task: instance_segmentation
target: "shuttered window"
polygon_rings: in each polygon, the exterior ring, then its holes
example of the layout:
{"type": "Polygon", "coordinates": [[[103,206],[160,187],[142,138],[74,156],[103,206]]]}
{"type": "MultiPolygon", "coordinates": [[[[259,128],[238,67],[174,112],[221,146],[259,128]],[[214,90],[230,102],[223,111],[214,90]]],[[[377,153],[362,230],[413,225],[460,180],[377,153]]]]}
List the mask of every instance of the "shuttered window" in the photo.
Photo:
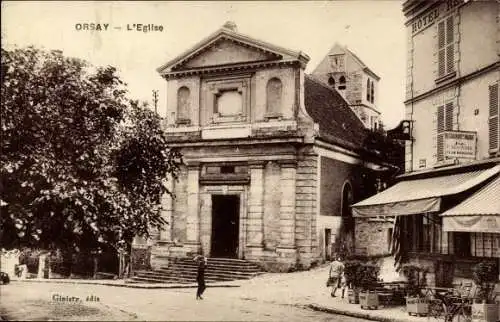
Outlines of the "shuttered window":
{"type": "Polygon", "coordinates": [[[366,87],[366,91],[367,93],[366,98],[368,102],[371,102],[371,92],[370,79],[367,79],[366,87]]]}
{"type": "Polygon", "coordinates": [[[444,132],[453,130],[453,101],[448,103],[437,107],[437,161],[444,161],[444,132]]]}
{"type": "Polygon", "coordinates": [[[371,81],[371,90],[370,88],[371,92],[371,103],[374,103],[374,83],[375,82],[371,81]]]}
{"type": "Polygon", "coordinates": [[[438,23],[438,77],[442,77],[455,71],[454,64],[455,57],[454,34],[454,20],[452,15],[444,20],[438,23]]]}
{"type": "Polygon", "coordinates": [[[489,86],[489,148],[490,152],[495,152],[499,151],[500,130],[499,117],[500,112],[499,111],[499,98],[498,83],[493,85],[489,86]]]}

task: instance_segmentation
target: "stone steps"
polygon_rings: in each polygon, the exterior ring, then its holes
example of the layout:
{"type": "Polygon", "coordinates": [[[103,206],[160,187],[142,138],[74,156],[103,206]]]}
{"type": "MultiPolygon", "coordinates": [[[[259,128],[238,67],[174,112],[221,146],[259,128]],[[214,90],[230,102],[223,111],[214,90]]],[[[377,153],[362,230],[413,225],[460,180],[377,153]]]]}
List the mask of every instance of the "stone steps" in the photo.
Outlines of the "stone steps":
{"type": "MultiPolygon", "coordinates": [[[[197,268],[197,263],[190,258],[170,258],[168,267],[161,267],[157,270],[143,271],[138,271],[134,272],[134,276],[126,282],[128,283],[178,283],[183,284],[196,282],[197,268]]],[[[238,259],[218,258],[209,258],[207,267],[205,271],[205,278],[206,282],[216,282],[231,281],[241,279],[250,279],[262,273],[261,269],[253,263],[238,259]]]]}
{"type": "MultiPolygon", "coordinates": [[[[166,277],[173,276],[184,277],[191,278],[189,277],[195,278],[198,272],[194,271],[174,271],[158,270],[153,271],[143,271],[135,272],[139,275],[144,276],[146,275],[151,276],[166,277]]],[[[206,270],[205,275],[206,278],[212,278],[210,277],[216,278],[220,277],[221,278],[232,278],[230,279],[241,278],[253,277],[260,274],[257,272],[251,274],[234,271],[230,272],[226,272],[212,271],[206,270]]]]}
{"type": "Polygon", "coordinates": [[[134,284],[143,283],[165,283],[186,284],[191,284],[195,282],[197,282],[190,279],[177,278],[173,277],[168,279],[160,278],[144,277],[138,276],[134,276],[134,277],[126,281],[126,283],[134,284]]]}
{"type": "MultiPolygon", "coordinates": [[[[192,282],[196,282],[196,275],[188,275],[190,274],[182,275],[177,275],[161,274],[154,271],[149,272],[142,272],[135,276],[142,278],[162,280],[184,280],[192,282]]],[[[230,281],[238,279],[246,279],[248,276],[235,276],[237,275],[232,276],[210,275],[205,274],[205,281],[230,281]]]]}
{"type": "MultiPolygon", "coordinates": [[[[240,267],[233,265],[218,265],[208,264],[206,270],[209,271],[229,271],[229,272],[233,271],[253,273],[254,272],[261,272],[260,268],[256,267],[240,267]]],[[[190,271],[192,270],[197,271],[197,266],[190,265],[186,264],[175,264],[174,266],[160,267],[159,270],[171,270],[175,269],[181,271],[190,271]]]]}

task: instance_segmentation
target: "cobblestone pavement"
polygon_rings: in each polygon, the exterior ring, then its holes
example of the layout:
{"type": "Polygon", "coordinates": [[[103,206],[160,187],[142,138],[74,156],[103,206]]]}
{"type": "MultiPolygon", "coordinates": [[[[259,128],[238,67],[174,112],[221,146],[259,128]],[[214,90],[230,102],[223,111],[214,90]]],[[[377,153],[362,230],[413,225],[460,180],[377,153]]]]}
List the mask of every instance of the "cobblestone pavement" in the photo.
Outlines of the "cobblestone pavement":
{"type": "MultiPolygon", "coordinates": [[[[362,310],[359,305],[349,304],[346,299],[331,298],[325,284],[328,273],[328,265],[307,271],[291,273],[267,273],[249,280],[236,281],[230,285],[240,287],[210,287],[209,283],[205,299],[201,301],[195,301],[195,288],[173,289],[156,288],[152,289],[122,287],[124,282],[90,280],[72,281],[73,284],[44,280],[40,282],[35,281],[15,282],[0,289],[11,294],[13,298],[22,298],[24,292],[40,299],[50,299],[53,293],[84,298],[93,295],[101,300],[93,306],[102,309],[100,313],[104,321],[110,314],[116,316],[115,320],[129,320],[135,317],[141,320],[237,320],[280,321],[284,320],[295,321],[311,320],[328,321],[357,321],[348,315],[372,320],[387,321],[423,322],[427,318],[408,316],[404,307],[382,307],[377,310],[362,310]],[[109,283],[121,286],[99,285],[98,283],[109,283]],[[342,313],[346,315],[334,315],[326,312],[342,313]],[[311,311],[310,307],[321,311],[311,311]]],[[[4,304],[0,300],[0,308],[4,304]]],[[[96,312],[93,317],[100,316],[96,312]]]]}
{"type": "Polygon", "coordinates": [[[60,316],[52,316],[53,319],[69,320],[74,319],[97,320],[145,320],[238,321],[364,321],[356,318],[314,311],[297,306],[282,304],[278,301],[273,302],[267,296],[259,296],[270,290],[264,286],[257,290],[250,290],[251,286],[238,288],[208,288],[203,300],[195,300],[195,289],[138,289],[99,285],[79,284],[75,285],[69,284],[33,283],[14,282],[9,285],[0,287],[2,298],[0,304],[3,314],[8,313],[7,317],[18,320],[41,319],[36,317],[32,313],[40,301],[50,301],[56,293],[62,299],[76,297],[82,299],[99,298],[99,301],[89,302],[83,300],[83,304],[91,309],[96,307],[101,313],[84,311],[87,315],[79,316],[71,316],[69,312],[74,312],[78,314],[74,303],[57,303],[64,308],[52,312],[67,312],[60,316]],[[28,302],[19,300],[21,299],[28,299],[28,302]]]}

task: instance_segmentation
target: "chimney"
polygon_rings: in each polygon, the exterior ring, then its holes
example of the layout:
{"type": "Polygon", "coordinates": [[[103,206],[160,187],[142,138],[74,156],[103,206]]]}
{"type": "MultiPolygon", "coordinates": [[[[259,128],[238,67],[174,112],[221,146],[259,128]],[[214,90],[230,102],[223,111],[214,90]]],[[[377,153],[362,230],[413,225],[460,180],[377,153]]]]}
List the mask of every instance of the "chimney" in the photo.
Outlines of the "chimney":
{"type": "Polygon", "coordinates": [[[235,23],[231,21],[227,21],[223,26],[223,28],[228,29],[234,32],[237,32],[237,27],[235,23]]]}

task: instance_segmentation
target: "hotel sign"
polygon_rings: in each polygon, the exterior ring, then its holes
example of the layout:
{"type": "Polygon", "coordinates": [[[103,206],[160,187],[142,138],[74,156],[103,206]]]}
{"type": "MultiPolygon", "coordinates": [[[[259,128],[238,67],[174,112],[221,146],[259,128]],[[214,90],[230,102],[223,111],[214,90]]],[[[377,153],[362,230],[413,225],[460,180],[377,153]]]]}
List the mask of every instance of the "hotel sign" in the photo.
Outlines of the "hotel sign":
{"type": "Polygon", "coordinates": [[[452,131],[446,131],[444,134],[444,155],[445,159],[476,159],[476,152],[477,136],[476,132],[452,131]]]}
{"type": "Polygon", "coordinates": [[[468,2],[470,0],[448,0],[444,1],[441,1],[439,5],[431,10],[425,12],[413,20],[411,24],[412,34],[413,35],[433,25],[436,20],[440,19],[440,17],[445,15],[452,10],[463,4],[468,2]]]}

